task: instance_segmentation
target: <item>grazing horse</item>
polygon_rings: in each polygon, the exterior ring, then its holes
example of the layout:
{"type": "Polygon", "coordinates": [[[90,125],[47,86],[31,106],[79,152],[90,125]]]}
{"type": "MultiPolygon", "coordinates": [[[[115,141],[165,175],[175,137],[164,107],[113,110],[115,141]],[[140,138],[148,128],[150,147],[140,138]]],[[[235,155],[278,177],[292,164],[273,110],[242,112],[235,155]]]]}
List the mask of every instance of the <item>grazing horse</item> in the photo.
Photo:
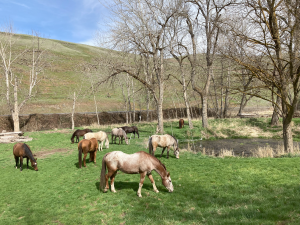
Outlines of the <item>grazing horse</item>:
{"type": "Polygon", "coordinates": [[[179,159],[179,155],[178,140],[172,136],[168,134],[164,134],[166,135],[152,135],[149,139],[149,153],[153,155],[154,156],[155,151],[158,146],[163,148],[162,152],[160,156],[160,158],[163,154],[166,148],[167,148],[167,158],[169,158],[169,150],[171,146],[173,146],[174,152],[175,155],[177,159],[179,159]]]}
{"type": "Polygon", "coordinates": [[[81,130],[77,129],[73,134],[71,138],[72,145],[74,142],[74,138],[76,135],[76,140],[77,144],[79,141],[79,137],[81,136],[85,136],[83,135],[89,132],[93,132],[92,130],[88,129],[81,130]]]}
{"type": "Polygon", "coordinates": [[[185,120],[181,119],[179,121],[179,129],[183,128],[184,126],[184,121],[185,120]]]}
{"type": "Polygon", "coordinates": [[[27,158],[27,170],[28,168],[28,158],[31,162],[31,166],[35,169],[33,170],[38,171],[36,159],[34,157],[28,145],[24,143],[16,143],[13,147],[13,154],[15,158],[16,164],[16,170],[18,165],[19,159],[20,156],[20,171],[22,171],[23,162],[23,158],[27,158]]]}
{"type": "Polygon", "coordinates": [[[138,197],[142,197],[141,190],[146,174],[151,181],[154,190],[157,194],[159,192],[155,186],[155,182],[150,171],[155,170],[161,177],[163,185],[172,193],[174,189],[171,180],[170,173],[166,169],[165,165],[161,163],[158,159],[151,155],[145,152],[141,151],[137,152],[133,154],[126,154],[120,151],[114,151],[108,153],[103,157],[102,162],[102,168],[100,178],[100,188],[103,192],[107,192],[109,188],[108,179],[111,178],[111,191],[116,192],[114,185],[114,180],[118,170],[128,174],[140,174],[140,178],[139,187],[137,193],[138,197]],[[106,175],[106,168],[108,169],[108,173],[106,175]]]}
{"type": "Polygon", "coordinates": [[[123,137],[125,140],[126,144],[128,144],[128,139],[125,131],[121,128],[113,128],[112,131],[112,143],[114,143],[115,142],[116,144],[116,139],[118,136],[119,140],[119,146],[120,144],[120,140],[121,138],[121,143],[123,143],[123,137]],[[115,136],[115,140],[113,139],[115,136]]]}
{"type": "Polygon", "coordinates": [[[121,127],[126,133],[126,134],[130,133],[134,133],[134,139],[135,137],[136,132],[137,134],[139,139],[139,135],[138,128],[135,126],[130,126],[132,127],[126,126],[122,127],[121,127]]]}
{"type": "Polygon", "coordinates": [[[87,133],[84,135],[84,139],[88,139],[88,140],[92,138],[96,138],[98,142],[100,142],[98,149],[99,151],[103,149],[103,144],[105,140],[105,145],[108,150],[109,146],[109,141],[107,133],[102,131],[98,131],[100,132],[92,133],[87,133]]]}
{"type": "Polygon", "coordinates": [[[98,146],[98,141],[94,138],[93,138],[89,140],[85,139],[81,140],[78,144],[78,150],[79,168],[83,167],[82,166],[82,154],[84,154],[83,160],[84,166],[85,168],[86,166],[86,158],[88,153],[90,153],[90,155],[89,162],[94,161],[92,162],[96,163],[96,154],[98,146]]]}

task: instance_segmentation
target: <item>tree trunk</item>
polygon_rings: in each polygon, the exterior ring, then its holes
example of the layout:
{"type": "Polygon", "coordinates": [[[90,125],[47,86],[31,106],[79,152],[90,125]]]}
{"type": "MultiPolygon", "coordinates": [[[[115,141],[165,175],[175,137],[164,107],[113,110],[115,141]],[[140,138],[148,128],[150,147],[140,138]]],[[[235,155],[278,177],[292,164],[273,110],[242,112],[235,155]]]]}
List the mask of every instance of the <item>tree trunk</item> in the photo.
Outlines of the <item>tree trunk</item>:
{"type": "Polygon", "coordinates": [[[157,105],[157,114],[158,120],[157,133],[163,134],[164,130],[163,125],[163,111],[162,102],[161,99],[157,105]]]}
{"type": "Polygon", "coordinates": [[[76,94],[74,91],[73,105],[71,117],[72,125],[72,129],[73,131],[75,126],[74,119],[75,108],[76,102],[76,94]]]}
{"type": "Polygon", "coordinates": [[[203,128],[207,128],[208,126],[208,122],[207,107],[207,96],[205,95],[201,95],[202,107],[202,126],[203,128]]]}
{"type": "Polygon", "coordinates": [[[243,92],[242,97],[239,110],[238,115],[242,114],[243,109],[244,109],[246,104],[244,104],[246,95],[245,95],[243,92]]]}
{"type": "Polygon", "coordinates": [[[293,146],[292,129],[292,125],[291,120],[292,122],[292,117],[288,115],[287,117],[283,118],[283,133],[284,147],[285,151],[289,153],[293,153],[293,146]]]}
{"type": "Polygon", "coordinates": [[[15,76],[14,92],[14,108],[12,112],[12,117],[14,125],[14,132],[18,132],[20,131],[19,116],[18,99],[18,80],[15,76]]]}
{"type": "Polygon", "coordinates": [[[281,104],[281,99],[278,95],[277,97],[276,104],[275,103],[274,108],[271,121],[271,126],[278,126],[280,125],[279,120],[280,114],[279,116],[280,110],[277,106],[280,106],[281,104]]]}

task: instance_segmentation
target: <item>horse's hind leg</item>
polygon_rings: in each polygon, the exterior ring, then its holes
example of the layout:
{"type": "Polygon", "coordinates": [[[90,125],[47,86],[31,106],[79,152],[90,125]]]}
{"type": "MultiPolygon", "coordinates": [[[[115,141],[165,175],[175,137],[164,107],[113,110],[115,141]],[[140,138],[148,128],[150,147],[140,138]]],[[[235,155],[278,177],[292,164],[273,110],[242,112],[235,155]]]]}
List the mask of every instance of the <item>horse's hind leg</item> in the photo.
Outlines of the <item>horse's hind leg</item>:
{"type": "Polygon", "coordinates": [[[83,161],[84,163],[84,167],[86,167],[86,161],[87,153],[84,153],[83,161]]]}
{"type": "Polygon", "coordinates": [[[141,192],[141,191],[145,177],[147,172],[142,172],[144,173],[140,173],[140,177],[139,188],[137,192],[138,197],[142,197],[141,192]]]}
{"type": "Polygon", "coordinates": [[[23,161],[23,157],[21,155],[20,160],[20,171],[22,171],[23,161]]]}
{"type": "Polygon", "coordinates": [[[105,175],[106,185],[103,191],[103,192],[107,192],[109,188],[109,184],[108,181],[110,177],[115,173],[113,172],[117,172],[116,171],[112,171],[108,170],[108,173],[105,175]]]}
{"type": "Polygon", "coordinates": [[[115,173],[110,177],[111,181],[111,191],[115,193],[116,193],[116,191],[114,185],[114,180],[117,173],[117,171],[115,171],[115,173]]]}
{"type": "Polygon", "coordinates": [[[155,182],[151,173],[149,174],[147,174],[147,175],[151,182],[153,186],[154,191],[157,193],[159,192],[155,184],[155,182]]]}

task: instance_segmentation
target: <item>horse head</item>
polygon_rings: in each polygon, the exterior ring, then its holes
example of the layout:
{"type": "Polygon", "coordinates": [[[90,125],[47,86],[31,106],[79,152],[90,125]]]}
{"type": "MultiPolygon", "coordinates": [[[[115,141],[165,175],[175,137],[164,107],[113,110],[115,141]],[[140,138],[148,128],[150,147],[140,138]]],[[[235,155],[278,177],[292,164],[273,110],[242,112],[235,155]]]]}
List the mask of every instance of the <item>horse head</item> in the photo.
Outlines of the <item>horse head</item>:
{"type": "Polygon", "coordinates": [[[171,180],[170,173],[168,172],[167,176],[163,178],[162,177],[162,182],[164,186],[168,189],[169,192],[173,192],[174,188],[171,180]]]}
{"type": "Polygon", "coordinates": [[[32,159],[31,164],[35,171],[38,171],[37,164],[36,160],[37,160],[36,158],[34,162],[32,159]]]}

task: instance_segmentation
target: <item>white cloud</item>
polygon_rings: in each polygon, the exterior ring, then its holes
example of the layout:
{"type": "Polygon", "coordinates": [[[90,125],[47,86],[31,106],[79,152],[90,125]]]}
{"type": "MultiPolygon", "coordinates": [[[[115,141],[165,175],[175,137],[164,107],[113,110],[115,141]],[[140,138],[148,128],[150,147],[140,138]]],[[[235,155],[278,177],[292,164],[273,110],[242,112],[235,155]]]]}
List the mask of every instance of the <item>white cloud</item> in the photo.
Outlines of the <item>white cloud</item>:
{"type": "Polygon", "coordinates": [[[12,3],[16,5],[17,5],[30,9],[30,7],[29,6],[25,4],[12,1],[10,2],[12,3]]]}

